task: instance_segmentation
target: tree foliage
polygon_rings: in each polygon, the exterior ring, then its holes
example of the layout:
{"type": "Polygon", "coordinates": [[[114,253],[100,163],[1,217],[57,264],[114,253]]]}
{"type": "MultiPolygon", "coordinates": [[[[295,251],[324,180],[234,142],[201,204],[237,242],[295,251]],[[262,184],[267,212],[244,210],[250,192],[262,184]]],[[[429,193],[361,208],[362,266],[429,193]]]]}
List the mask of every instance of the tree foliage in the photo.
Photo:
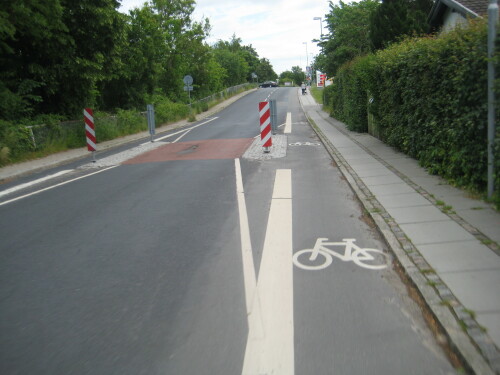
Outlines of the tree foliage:
{"type": "Polygon", "coordinates": [[[369,28],[371,15],[378,6],[377,0],[363,0],[357,3],[352,3],[348,4],[340,1],[338,5],[330,1],[330,11],[325,17],[329,33],[321,44],[325,58],[321,60],[323,64],[322,69],[330,76],[334,75],[340,66],[358,56],[368,53],[372,50],[369,28]]]}
{"type": "Polygon", "coordinates": [[[0,17],[0,119],[18,122],[45,114],[60,114],[66,117],[80,117],[82,108],[89,106],[103,110],[142,108],[156,94],[175,102],[187,102],[187,94],[183,88],[183,76],[190,74],[194,79],[193,97],[202,98],[229,86],[251,81],[251,73],[258,72],[264,76],[273,76],[270,60],[260,58],[252,46],[246,46],[235,36],[229,41],[220,41],[211,47],[206,40],[210,32],[209,19],[194,21],[192,16],[195,6],[195,0],[150,0],[126,14],[118,12],[119,0],[19,0],[13,1],[1,0],[0,17]]]}
{"type": "Polygon", "coordinates": [[[429,32],[429,26],[427,20],[428,16],[433,4],[433,0],[382,0],[382,2],[372,14],[370,20],[370,35],[372,44],[375,50],[387,47],[391,43],[407,35],[419,35],[429,32]]]}

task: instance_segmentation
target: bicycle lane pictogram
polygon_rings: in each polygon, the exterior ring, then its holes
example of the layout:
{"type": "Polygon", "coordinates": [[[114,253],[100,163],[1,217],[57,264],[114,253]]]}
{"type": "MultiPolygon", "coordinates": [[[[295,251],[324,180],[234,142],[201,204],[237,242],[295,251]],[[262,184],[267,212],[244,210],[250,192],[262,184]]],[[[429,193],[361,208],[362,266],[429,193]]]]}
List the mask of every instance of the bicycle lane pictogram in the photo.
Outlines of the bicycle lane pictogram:
{"type": "Polygon", "coordinates": [[[317,238],[314,248],[301,250],[295,253],[293,257],[293,261],[296,266],[305,270],[319,270],[324,269],[331,265],[333,261],[334,256],[345,262],[351,261],[360,267],[372,270],[380,270],[386,268],[389,262],[388,256],[381,250],[369,248],[361,248],[355,244],[356,239],[343,239],[342,242],[327,242],[329,238],[317,238]],[[328,247],[344,246],[344,254],[334,251],[328,247]]]}

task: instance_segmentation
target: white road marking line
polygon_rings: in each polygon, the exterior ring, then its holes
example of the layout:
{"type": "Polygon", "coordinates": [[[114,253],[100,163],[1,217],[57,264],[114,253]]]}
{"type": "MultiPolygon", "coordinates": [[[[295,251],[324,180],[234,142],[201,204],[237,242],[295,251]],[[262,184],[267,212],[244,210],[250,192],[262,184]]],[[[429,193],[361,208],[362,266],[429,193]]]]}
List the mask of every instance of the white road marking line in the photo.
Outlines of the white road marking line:
{"type": "Polygon", "coordinates": [[[242,374],[246,375],[263,374],[294,375],[294,330],[293,309],[292,218],[291,170],[277,170],[276,175],[262,258],[252,310],[249,316],[249,331],[242,374]]]}
{"type": "Polygon", "coordinates": [[[173,141],[172,143],[176,143],[177,142],[181,139],[191,131],[191,129],[188,130],[183,134],[173,141]]]}
{"type": "Polygon", "coordinates": [[[36,180],[18,185],[0,192],[0,197],[4,196],[23,189],[40,183],[57,177],[61,176],[70,172],[74,170],[64,170],[54,174],[43,177],[36,180]]]}
{"type": "Polygon", "coordinates": [[[240,159],[235,159],[236,185],[237,200],[238,204],[240,228],[241,246],[243,265],[244,282],[246,301],[247,315],[251,314],[253,300],[256,287],[256,281],[255,270],[252,252],[252,248],[250,234],[246,204],[242,179],[240,159]]]}
{"type": "Polygon", "coordinates": [[[292,131],[292,127],[291,112],[287,112],[285,127],[284,132],[286,134],[290,134],[292,131]]]}
{"type": "MultiPolygon", "coordinates": [[[[162,137],[156,138],[155,141],[160,141],[164,139],[169,138],[178,134],[185,133],[183,132],[189,131],[198,127],[206,124],[217,119],[218,119],[218,117],[214,117],[204,122],[194,126],[188,129],[183,129],[179,131],[175,132],[171,134],[166,135],[162,137]]],[[[150,143],[152,142],[150,142],[146,142],[140,145],[144,145],[150,143]]]]}
{"type": "Polygon", "coordinates": [[[116,167],[117,166],[112,166],[107,168],[82,176],[51,186],[31,193],[8,200],[0,203],[0,206],[10,203],[38,194],[42,192],[47,191],[60,186],[65,185],[72,182],[103,172],[116,167]]]}

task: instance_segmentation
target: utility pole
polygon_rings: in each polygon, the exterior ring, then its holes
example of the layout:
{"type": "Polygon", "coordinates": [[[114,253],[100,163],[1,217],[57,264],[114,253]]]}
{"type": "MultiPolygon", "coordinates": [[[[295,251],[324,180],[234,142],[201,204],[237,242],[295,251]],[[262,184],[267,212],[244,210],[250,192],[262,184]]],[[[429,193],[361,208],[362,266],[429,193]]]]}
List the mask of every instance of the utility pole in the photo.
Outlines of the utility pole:
{"type": "Polygon", "coordinates": [[[498,20],[498,7],[497,0],[490,0],[488,8],[488,127],[487,148],[488,154],[487,183],[487,190],[488,198],[492,198],[494,191],[494,159],[493,148],[495,140],[495,132],[496,128],[495,119],[495,95],[494,91],[495,69],[493,60],[495,49],[496,27],[498,20]]]}

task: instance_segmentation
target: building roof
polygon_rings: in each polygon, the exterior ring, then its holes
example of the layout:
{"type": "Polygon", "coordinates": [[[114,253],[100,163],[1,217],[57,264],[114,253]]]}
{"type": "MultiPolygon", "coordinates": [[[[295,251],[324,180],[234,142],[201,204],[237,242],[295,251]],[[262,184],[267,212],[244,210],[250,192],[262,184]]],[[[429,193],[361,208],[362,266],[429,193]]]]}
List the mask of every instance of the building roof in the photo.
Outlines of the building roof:
{"type": "Polygon", "coordinates": [[[429,15],[428,19],[432,27],[437,27],[442,24],[444,14],[447,8],[449,8],[467,18],[471,18],[482,17],[486,15],[489,3],[489,0],[436,0],[429,15]]]}
{"type": "Polygon", "coordinates": [[[488,4],[489,6],[489,1],[487,0],[459,0],[460,3],[465,7],[469,9],[473,12],[480,16],[483,16],[487,14],[488,4]]]}

